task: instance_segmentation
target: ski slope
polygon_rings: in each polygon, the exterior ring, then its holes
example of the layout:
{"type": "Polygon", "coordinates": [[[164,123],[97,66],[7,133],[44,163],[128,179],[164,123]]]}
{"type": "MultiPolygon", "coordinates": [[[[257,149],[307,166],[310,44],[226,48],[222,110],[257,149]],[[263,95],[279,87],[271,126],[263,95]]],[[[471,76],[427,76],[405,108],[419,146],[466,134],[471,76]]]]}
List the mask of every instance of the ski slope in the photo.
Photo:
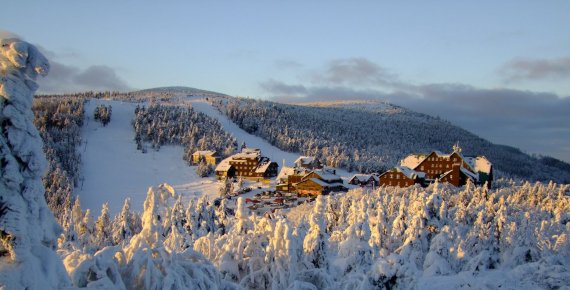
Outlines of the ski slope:
{"type": "MultiPolygon", "coordinates": [[[[195,166],[188,166],[182,158],[183,154],[183,146],[163,146],[157,151],[150,149],[146,154],[136,149],[136,145],[133,139],[134,133],[131,123],[133,119],[136,103],[96,99],[92,99],[86,105],[86,119],[82,130],[83,142],[81,149],[82,159],[82,179],[76,191],[80,197],[83,208],[89,208],[94,215],[98,215],[103,203],[108,202],[111,215],[118,214],[126,198],[131,198],[131,209],[141,212],[148,188],[163,183],[168,183],[186,200],[193,197],[206,195],[212,198],[217,196],[218,183],[214,177],[200,178],[195,172],[195,166]],[[98,122],[93,121],[93,111],[99,104],[112,105],[112,114],[110,123],[104,127],[98,122]]],[[[248,133],[240,128],[201,97],[191,97],[183,101],[178,99],[177,105],[191,105],[194,109],[218,120],[226,131],[232,134],[241,145],[244,141],[248,147],[261,149],[263,155],[278,163],[281,169],[283,162],[290,167],[300,155],[296,153],[286,152],[273,146],[263,139],[248,133]]],[[[343,170],[337,170],[337,174],[347,180],[351,174],[343,170]]]]}
{"type": "MultiPolygon", "coordinates": [[[[298,153],[287,152],[279,149],[260,137],[250,134],[238,126],[212,106],[202,97],[189,97],[188,101],[196,111],[201,112],[213,118],[217,119],[225,130],[233,135],[237,140],[240,146],[244,141],[248,147],[261,149],[262,155],[269,157],[273,161],[277,162],[281,169],[284,161],[286,166],[293,166],[294,162],[301,155],[298,153]]],[[[336,169],[337,174],[346,179],[352,177],[351,173],[341,169],[336,169]]]]}
{"type": "Polygon", "coordinates": [[[184,199],[205,194],[215,196],[217,192],[217,183],[214,178],[201,178],[196,175],[194,166],[188,166],[182,158],[184,149],[180,146],[162,146],[159,151],[150,149],[146,154],[136,149],[136,145],[133,140],[134,132],[131,123],[134,116],[134,110],[137,104],[125,102],[93,99],[86,104],[86,118],[82,134],[84,143],[80,149],[82,156],[82,171],[83,179],[76,189],[80,197],[83,208],[89,208],[94,216],[98,215],[103,203],[108,202],[111,215],[118,214],[126,197],[131,198],[131,208],[141,212],[148,188],[166,182],[173,186],[177,193],[181,194],[184,199]],[[98,104],[112,105],[112,114],[110,123],[104,128],[99,122],[93,121],[93,111],[98,104]]]}

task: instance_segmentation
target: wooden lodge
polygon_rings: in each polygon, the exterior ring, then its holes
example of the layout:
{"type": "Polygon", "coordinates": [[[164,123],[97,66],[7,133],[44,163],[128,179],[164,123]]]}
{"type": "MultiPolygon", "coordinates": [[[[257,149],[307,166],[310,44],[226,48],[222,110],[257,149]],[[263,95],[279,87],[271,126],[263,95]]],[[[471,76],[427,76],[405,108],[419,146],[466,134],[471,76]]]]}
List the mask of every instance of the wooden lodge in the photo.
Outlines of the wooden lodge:
{"type": "Polygon", "coordinates": [[[354,174],[348,182],[349,184],[364,187],[374,187],[378,186],[379,182],[379,176],[375,174],[354,174]]]}
{"type": "Polygon", "coordinates": [[[277,178],[279,183],[276,187],[277,191],[294,192],[302,196],[314,196],[322,194],[328,194],[333,191],[345,191],[347,190],[343,183],[342,179],[336,175],[335,169],[320,169],[310,170],[300,166],[295,167],[283,167],[277,178]]]}
{"type": "Polygon", "coordinates": [[[197,166],[200,162],[204,161],[207,165],[209,165],[215,166],[220,161],[220,157],[217,155],[215,151],[212,151],[209,150],[205,151],[197,151],[192,154],[192,164],[197,166]]]}
{"type": "Polygon", "coordinates": [[[302,168],[312,170],[318,169],[322,169],[323,165],[317,158],[308,156],[300,156],[294,163],[296,168],[302,168]]]}
{"type": "Polygon", "coordinates": [[[262,156],[259,149],[244,148],[241,152],[233,155],[221,161],[219,165],[215,169],[218,179],[238,177],[242,177],[247,179],[260,181],[261,180],[277,176],[278,164],[269,160],[269,158],[262,156]]]}
{"type": "Polygon", "coordinates": [[[405,187],[411,186],[415,184],[419,184],[423,185],[425,180],[425,173],[416,171],[404,166],[397,166],[388,171],[385,172],[379,176],[379,184],[382,185],[392,186],[405,187]]]}
{"type": "Polygon", "coordinates": [[[490,188],[493,178],[493,172],[492,165],[484,156],[468,157],[462,155],[461,150],[458,146],[454,146],[453,153],[447,154],[438,151],[434,151],[428,154],[412,154],[401,160],[400,165],[384,173],[380,177],[380,185],[397,186],[405,187],[410,186],[416,183],[425,186],[436,180],[458,186],[465,185],[469,179],[475,184],[480,185],[486,184],[490,188]]]}

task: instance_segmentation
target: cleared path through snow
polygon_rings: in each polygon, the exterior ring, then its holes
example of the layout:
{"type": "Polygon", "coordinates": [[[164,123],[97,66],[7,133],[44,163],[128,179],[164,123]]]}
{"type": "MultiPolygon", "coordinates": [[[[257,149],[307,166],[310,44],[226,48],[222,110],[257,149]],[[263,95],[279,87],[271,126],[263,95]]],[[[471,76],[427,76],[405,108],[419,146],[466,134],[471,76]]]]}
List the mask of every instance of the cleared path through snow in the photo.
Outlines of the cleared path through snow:
{"type": "Polygon", "coordinates": [[[212,178],[203,179],[198,177],[195,172],[195,167],[189,167],[182,158],[184,149],[180,146],[162,146],[158,152],[149,148],[148,152],[144,154],[136,148],[134,140],[134,131],[131,124],[134,114],[134,110],[137,104],[125,102],[93,99],[86,104],[86,118],[82,134],[84,143],[81,148],[83,181],[79,183],[76,191],[81,198],[82,208],[89,208],[95,217],[99,215],[102,204],[108,202],[111,215],[115,215],[120,211],[125,198],[129,197],[131,201],[131,209],[141,212],[148,188],[165,182],[171,184],[177,192],[185,197],[199,196],[205,194],[214,196],[217,192],[217,185],[212,178]],[[112,114],[110,123],[104,127],[100,123],[93,120],[93,111],[98,104],[112,105],[112,114]]]}

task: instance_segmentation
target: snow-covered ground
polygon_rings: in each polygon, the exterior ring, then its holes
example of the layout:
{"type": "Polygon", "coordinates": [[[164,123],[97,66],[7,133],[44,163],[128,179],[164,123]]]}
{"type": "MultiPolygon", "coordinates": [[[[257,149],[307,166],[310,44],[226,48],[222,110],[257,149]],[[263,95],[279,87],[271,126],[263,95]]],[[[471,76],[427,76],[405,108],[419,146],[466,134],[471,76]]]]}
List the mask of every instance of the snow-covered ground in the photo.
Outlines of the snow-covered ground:
{"type": "MultiPolygon", "coordinates": [[[[92,213],[98,214],[103,203],[108,202],[111,215],[117,214],[121,209],[124,199],[130,197],[133,210],[141,211],[148,187],[168,182],[185,199],[206,194],[212,198],[217,197],[218,184],[214,177],[206,178],[201,178],[196,175],[194,167],[189,167],[182,158],[183,154],[183,146],[162,146],[159,151],[149,149],[146,154],[136,149],[136,145],[133,139],[134,132],[131,123],[134,116],[135,103],[107,100],[93,99],[86,104],[86,121],[83,127],[83,144],[81,148],[83,181],[78,185],[77,192],[81,199],[82,207],[90,209],[92,213]],[[93,121],[93,111],[98,104],[112,105],[112,114],[110,123],[104,128],[99,122],[93,121]]],[[[263,155],[278,163],[281,169],[284,161],[287,166],[292,166],[294,162],[300,155],[296,153],[286,152],[273,146],[263,139],[248,133],[240,128],[201,97],[192,97],[183,101],[178,101],[178,105],[190,104],[197,111],[219,120],[225,130],[230,133],[238,140],[238,144],[245,142],[248,147],[261,149],[263,155]]],[[[338,174],[346,180],[351,174],[343,170],[336,170],[338,174]]]]}
{"type": "Polygon", "coordinates": [[[217,183],[214,178],[199,178],[195,172],[195,167],[189,167],[182,158],[184,149],[180,146],[162,146],[159,151],[150,149],[144,154],[136,149],[136,145],[133,139],[134,131],[131,124],[134,115],[135,103],[93,99],[86,104],[86,122],[83,127],[83,144],[81,149],[83,166],[82,172],[84,179],[78,186],[77,191],[81,199],[82,207],[90,209],[97,216],[103,203],[108,202],[111,215],[119,212],[125,198],[130,197],[133,210],[141,211],[148,188],[166,182],[173,186],[175,190],[185,198],[206,194],[211,195],[217,195],[217,183]],[[99,122],[93,121],[93,110],[99,104],[112,105],[112,114],[110,123],[104,128],[99,122]]]}
{"type": "MultiPolygon", "coordinates": [[[[265,140],[259,137],[252,135],[240,128],[228,118],[211,105],[202,97],[190,97],[189,101],[194,109],[218,120],[226,131],[232,134],[237,140],[240,146],[244,141],[248,147],[261,149],[262,155],[269,157],[273,161],[277,162],[281,169],[285,160],[285,166],[293,166],[294,161],[301,155],[298,153],[287,152],[275,147],[265,140]]],[[[345,178],[349,178],[353,175],[345,170],[337,169],[337,174],[345,178]]]]}

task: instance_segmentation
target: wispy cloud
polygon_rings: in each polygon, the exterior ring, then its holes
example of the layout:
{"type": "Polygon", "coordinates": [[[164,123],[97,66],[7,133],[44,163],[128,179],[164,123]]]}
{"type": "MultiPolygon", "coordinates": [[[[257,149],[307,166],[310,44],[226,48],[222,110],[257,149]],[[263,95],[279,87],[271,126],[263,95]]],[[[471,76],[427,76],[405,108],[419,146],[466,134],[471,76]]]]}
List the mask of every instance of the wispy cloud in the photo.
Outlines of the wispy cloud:
{"type": "Polygon", "coordinates": [[[499,73],[503,76],[506,82],[513,82],[531,80],[558,79],[570,78],[570,57],[561,57],[563,58],[551,59],[516,59],[508,62],[499,69],[499,73]]]}

